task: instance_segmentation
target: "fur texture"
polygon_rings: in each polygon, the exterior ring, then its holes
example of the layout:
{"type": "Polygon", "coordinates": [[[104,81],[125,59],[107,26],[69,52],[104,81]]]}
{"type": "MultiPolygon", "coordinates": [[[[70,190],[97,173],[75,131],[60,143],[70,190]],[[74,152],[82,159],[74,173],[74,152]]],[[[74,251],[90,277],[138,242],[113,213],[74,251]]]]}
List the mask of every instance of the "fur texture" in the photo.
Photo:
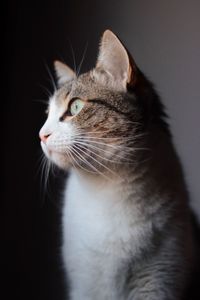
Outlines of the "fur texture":
{"type": "Polygon", "coordinates": [[[106,31],[103,36],[96,66],[93,70],[77,77],[71,69],[59,62],[55,63],[59,87],[49,102],[48,118],[40,132],[42,148],[48,158],[57,165],[70,173],[64,196],[63,225],[63,257],[70,286],[70,300],[179,300],[183,295],[193,267],[194,258],[193,239],[187,193],[180,163],[174,149],[164,110],[159,98],[150,82],[138,68],[128,52],[116,36],[111,31],[106,31]]]}

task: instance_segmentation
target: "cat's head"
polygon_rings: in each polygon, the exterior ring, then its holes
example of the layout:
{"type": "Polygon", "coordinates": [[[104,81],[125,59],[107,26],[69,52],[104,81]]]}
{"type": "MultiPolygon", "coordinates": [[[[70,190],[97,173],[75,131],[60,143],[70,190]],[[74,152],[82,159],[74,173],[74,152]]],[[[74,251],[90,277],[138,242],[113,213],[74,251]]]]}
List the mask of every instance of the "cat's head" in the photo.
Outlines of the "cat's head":
{"type": "MultiPolygon", "coordinates": [[[[66,169],[73,167],[78,169],[96,173],[104,173],[117,167],[134,162],[134,157],[143,143],[141,136],[142,136],[149,121],[152,117],[150,111],[150,102],[155,96],[151,85],[137,68],[133,60],[125,48],[116,36],[111,31],[106,30],[103,35],[95,68],[88,72],[78,76],[67,66],[60,62],[55,62],[55,68],[58,81],[58,88],[49,101],[48,114],[47,120],[40,131],[41,145],[46,156],[59,167],[66,169]]],[[[158,114],[161,113],[161,107],[157,104],[157,109],[160,107],[158,114]]]]}

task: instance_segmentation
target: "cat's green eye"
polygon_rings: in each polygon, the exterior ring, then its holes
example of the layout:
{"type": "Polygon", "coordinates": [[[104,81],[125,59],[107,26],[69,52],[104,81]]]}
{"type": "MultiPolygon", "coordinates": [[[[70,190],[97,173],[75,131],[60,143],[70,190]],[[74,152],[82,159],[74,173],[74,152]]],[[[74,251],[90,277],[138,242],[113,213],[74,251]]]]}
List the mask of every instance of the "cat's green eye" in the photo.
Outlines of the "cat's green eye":
{"type": "Polygon", "coordinates": [[[76,115],[81,111],[84,106],[85,102],[83,100],[79,99],[75,99],[71,104],[69,108],[70,112],[72,116],[76,115]]]}

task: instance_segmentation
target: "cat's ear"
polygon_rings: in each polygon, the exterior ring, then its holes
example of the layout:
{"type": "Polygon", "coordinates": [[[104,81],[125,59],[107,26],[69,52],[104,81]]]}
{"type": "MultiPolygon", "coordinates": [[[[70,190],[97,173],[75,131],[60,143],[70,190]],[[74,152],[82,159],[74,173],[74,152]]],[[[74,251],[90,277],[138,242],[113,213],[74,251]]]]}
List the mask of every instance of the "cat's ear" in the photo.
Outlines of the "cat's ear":
{"type": "Polygon", "coordinates": [[[125,88],[127,88],[127,85],[134,85],[136,78],[136,66],[133,60],[129,54],[126,49],[116,35],[110,30],[106,30],[103,34],[100,46],[96,67],[97,70],[101,70],[105,72],[112,77],[117,85],[121,85],[125,88]]]}
{"type": "Polygon", "coordinates": [[[58,84],[60,86],[69,81],[75,78],[76,76],[75,72],[68,66],[65,64],[59,61],[54,61],[54,66],[57,78],[58,84]]]}

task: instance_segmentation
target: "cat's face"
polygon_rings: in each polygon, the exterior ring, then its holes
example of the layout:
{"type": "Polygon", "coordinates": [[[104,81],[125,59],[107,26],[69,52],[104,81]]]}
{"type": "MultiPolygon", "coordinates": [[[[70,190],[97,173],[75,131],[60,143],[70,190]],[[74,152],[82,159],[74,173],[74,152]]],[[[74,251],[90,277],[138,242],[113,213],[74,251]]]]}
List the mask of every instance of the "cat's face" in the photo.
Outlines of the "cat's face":
{"type": "Polygon", "coordinates": [[[41,146],[46,156],[59,167],[63,169],[67,169],[73,167],[95,173],[103,173],[108,171],[121,164],[131,162],[136,142],[138,125],[140,118],[140,114],[137,108],[136,100],[134,94],[130,95],[127,91],[127,85],[133,78],[132,72],[127,53],[125,49],[113,33],[106,31],[103,37],[99,57],[96,68],[89,72],[76,77],[72,70],[60,62],[56,62],[55,66],[57,73],[58,81],[60,86],[49,101],[48,116],[46,121],[40,131],[41,146]]]}

